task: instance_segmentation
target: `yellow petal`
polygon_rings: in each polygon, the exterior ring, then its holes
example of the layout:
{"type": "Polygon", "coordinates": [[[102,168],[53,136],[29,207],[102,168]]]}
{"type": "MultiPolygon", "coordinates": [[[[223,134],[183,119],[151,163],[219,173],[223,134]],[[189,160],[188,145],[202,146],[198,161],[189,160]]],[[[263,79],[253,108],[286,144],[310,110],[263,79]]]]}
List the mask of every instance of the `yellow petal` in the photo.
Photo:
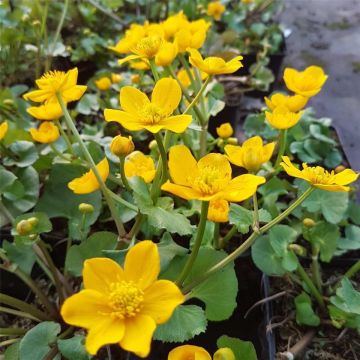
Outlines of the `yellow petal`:
{"type": "Polygon", "coordinates": [[[189,179],[191,179],[197,172],[197,163],[190,151],[186,146],[182,145],[175,145],[170,148],[169,155],[169,160],[168,164],[171,177],[174,183],[181,185],[188,186],[190,185],[189,179]]]}
{"type": "Polygon", "coordinates": [[[207,217],[209,221],[218,222],[228,222],[229,220],[229,210],[230,210],[228,201],[221,199],[217,199],[219,200],[214,200],[210,201],[209,206],[208,215],[207,217]]]}
{"type": "Polygon", "coordinates": [[[91,289],[96,290],[105,295],[109,290],[110,284],[114,282],[120,281],[124,279],[124,272],[122,268],[114,261],[108,258],[91,258],[93,259],[88,259],[84,262],[83,273],[82,272],[84,287],[87,289],[91,289]]]}
{"type": "Polygon", "coordinates": [[[342,171],[334,176],[334,182],[339,185],[347,185],[355,181],[356,181],[359,176],[360,175],[356,173],[352,170],[350,169],[346,169],[342,171]]]}
{"type": "Polygon", "coordinates": [[[34,90],[23,95],[23,98],[26,100],[30,100],[36,102],[43,102],[48,99],[48,91],[42,90],[34,90]]]}
{"type": "Polygon", "coordinates": [[[108,316],[94,326],[91,327],[86,337],[85,346],[88,353],[94,356],[100,348],[105,345],[110,344],[114,344],[120,342],[124,336],[125,330],[125,326],[124,321],[119,319],[108,316]]]}
{"type": "Polygon", "coordinates": [[[321,184],[311,184],[315,187],[326,191],[335,192],[348,192],[350,189],[350,187],[341,185],[331,184],[333,185],[321,184]]]}
{"type": "Polygon", "coordinates": [[[126,86],[121,89],[120,94],[120,103],[123,110],[133,115],[136,115],[140,113],[146,105],[150,104],[150,100],[148,99],[147,95],[134,87],[126,86]]]}
{"type": "Polygon", "coordinates": [[[8,130],[8,123],[9,122],[5,121],[1,123],[0,128],[0,140],[2,140],[5,136],[8,130]]]}
{"type": "Polygon", "coordinates": [[[151,342],[153,334],[156,328],[155,321],[151,317],[144,315],[140,315],[126,319],[126,328],[125,333],[123,337],[120,342],[121,347],[126,350],[134,353],[138,356],[144,358],[149,354],[150,350],[151,342]]]}
{"type": "Polygon", "coordinates": [[[105,295],[97,291],[85,289],[71,296],[65,300],[61,308],[61,315],[65,322],[70,325],[82,327],[88,329],[95,326],[98,323],[104,320],[104,318],[108,317],[107,313],[112,312],[108,305],[107,306],[108,301],[105,295]]]}
{"type": "Polygon", "coordinates": [[[129,55],[124,58],[119,60],[118,59],[118,64],[121,65],[122,65],[127,62],[134,60],[140,59],[141,57],[137,55],[129,55]]]}
{"type": "Polygon", "coordinates": [[[168,355],[168,360],[186,360],[190,359],[197,360],[211,360],[211,357],[209,353],[203,348],[198,346],[190,345],[181,345],[171,350],[168,355]]]}
{"type": "Polygon", "coordinates": [[[105,121],[109,121],[107,122],[114,121],[120,123],[123,127],[131,131],[138,131],[143,129],[144,128],[144,124],[138,120],[136,116],[124,111],[112,109],[105,109],[104,111],[104,115],[105,121]]]}
{"type": "Polygon", "coordinates": [[[250,174],[244,174],[246,175],[241,175],[232,179],[226,189],[223,190],[224,193],[223,198],[228,201],[233,202],[239,202],[249,198],[256,192],[258,186],[265,183],[266,179],[263,177],[250,174]]]}
{"type": "Polygon", "coordinates": [[[272,156],[273,152],[275,148],[275,142],[271,142],[273,143],[266,144],[263,148],[263,153],[262,162],[264,163],[270,160],[272,156]]]}
{"type": "Polygon", "coordinates": [[[169,192],[184,199],[189,200],[195,200],[193,199],[203,200],[203,194],[199,192],[192,188],[184,186],[171,183],[168,181],[161,186],[161,190],[169,192]]]}
{"type": "Polygon", "coordinates": [[[153,90],[152,95],[151,102],[155,105],[162,109],[165,113],[169,115],[173,113],[173,112],[178,106],[181,100],[181,89],[176,80],[169,78],[163,78],[157,81],[153,90]]]}
{"type": "Polygon", "coordinates": [[[243,148],[257,148],[258,151],[263,146],[263,142],[260,136],[255,136],[246,140],[242,145],[243,148]]]}
{"type": "Polygon", "coordinates": [[[159,280],[154,283],[145,290],[143,307],[140,314],[148,315],[155,320],[156,324],[162,324],[168,321],[172,315],[176,307],[184,302],[185,299],[179,288],[172,282],[167,280],[159,280]]]}
{"type": "Polygon", "coordinates": [[[305,180],[308,180],[304,176],[301,170],[297,169],[291,162],[288,156],[282,156],[282,158],[283,162],[281,163],[280,164],[286,172],[289,175],[294,177],[301,178],[305,180]]]}
{"type": "Polygon", "coordinates": [[[162,126],[162,128],[169,130],[176,133],[183,133],[187,128],[190,124],[192,120],[192,116],[190,115],[174,115],[176,116],[171,116],[165,119],[160,121],[158,124],[162,126]]]}
{"type": "Polygon", "coordinates": [[[131,248],[128,252],[125,259],[124,267],[125,277],[129,280],[136,282],[140,288],[144,290],[157,280],[157,278],[160,272],[160,258],[157,246],[152,242],[152,241],[146,240],[142,241],[131,248]]]}
{"type": "Polygon", "coordinates": [[[78,68],[76,67],[72,69],[70,69],[67,73],[67,82],[66,87],[71,87],[77,84],[78,74],[78,68]]]}
{"type": "Polygon", "coordinates": [[[231,163],[240,167],[244,167],[243,160],[242,162],[243,151],[241,147],[240,146],[230,145],[226,145],[224,148],[224,150],[226,154],[228,159],[231,163]]]}
{"type": "Polygon", "coordinates": [[[58,102],[54,103],[47,103],[43,105],[30,107],[27,110],[28,113],[35,118],[41,120],[55,120],[60,118],[63,114],[60,106],[58,102]]]}
{"type": "Polygon", "coordinates": [[[224,155],[215,153],[209,153],[203,157],[199,160],[197,166],[200,173],[208,168],[212,169],[212,171],[218,174],[221,174],[221,177],[219,177],[215,180],[218,184],[218,185],[222,184],[223,186],[218,187],[222,188],[227,185],[231,178],[232,171],[230,163],[224,155]]]}
{"type": "Polygon", "coordinates": [[[87,89],[87,86],[77,85],[61,92],[63,99],[66,102],[76,101],[76,100],[80,99],[87,89]]]}

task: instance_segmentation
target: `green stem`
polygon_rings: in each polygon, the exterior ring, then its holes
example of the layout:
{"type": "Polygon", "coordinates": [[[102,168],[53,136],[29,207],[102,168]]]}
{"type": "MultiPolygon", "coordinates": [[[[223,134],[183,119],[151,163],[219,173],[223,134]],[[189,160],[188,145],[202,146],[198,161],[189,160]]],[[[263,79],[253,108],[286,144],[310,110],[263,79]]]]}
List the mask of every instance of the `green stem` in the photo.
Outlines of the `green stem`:
{"type": "Polygon", "coordinates": [[[201,127],[200,138],[200,158],[206,155],[207,151],[207,142],[208,130],[208,126],[206,122],[204,125],[203,123],[201,127]]]}
{"type": "Polygon", "coordinates": [[[221,240],[221,248],[225,248],[224,247],[229,240],[236,234],[238,230],[236,225],[233,225],[232,227],[221,240]]]}
{"type": "Polygon", "coordinates": [[[0,348],[8,346],[21,340],[18,338],[12,338],[14,339],[10,339],[0,342],[0,348]]]}
{"type": "MultiPolygon", "coordinates": [[[[268,231],[271,227],[275,225],[284,219],[288,215],[308,197],[312,192],[315,188],[308,188],[298,199],[297,198],[291,206],[282,213],[270,222],[262,227],[257,232],[253,232],[247,240],[225,258],[221,261],[209,269],[204,273],[197,278],[190,284],[186,286],[183,290],[184,293],[186,293],[201,283],[213,274],[222,269],[235,260],[239,256],[245,252],[255,241],[258,237],[260,235],[268,231]]],[[[236,232],[236,228],[233,227],[229,232],[236,232]]],[[[228,236],[224,236],[222,243],[226,238],[228,236]]],[[[229,238],[231,238],[232,234],[229,238]]]]}
{"type": "Polygon", "coordinates": [[[179,286],[182,286],[184,282],[190,273],[197,257],[202,241],[205,229],[206,224],[209,205],[209,202],[205,201],[202,201],[201,208],[200,220],[198,226],[196,238],[193,246],[192,251],[183,269],[176,282],[179,286]]]}
{"type": "Polygon", "coordinates": [[[125,172],[124,165],[125,167],[125,156],[121,156],[119,157],[120,163],[120,174],[123,185],[126,189],[127,191],[131,191],[131,188],[126,177],[125,172]]]}
{"type": "Polygon", "coordinates": [[[346,272],[344,275],[344,278],[348,278],[349,279],[353,277],[356,273],[360,271],[360,260],[359,260],[351,266],[346,272]]]}
{"type": "Polygon", "coordinates": [[[26,333],[27,331],[26,329],[18,328],[0,328],[0,336],[11,336],[22,335],[26,333]]]}
{"type": "Polygon", "coordinates": [[[160,78],[156,68],[156,63],[155,65],[154,59],[149,59],[149,61],[150,67],[155,81],[156,83],[159,79],[160,78]]]}
{"type": "Polygon", "coordinates": [[[219,249],[221,248],[220,243],[220,223],[216,222],[214,224],[214,228],[213,243],[214,249],[218,250],[219,249]]]}
{"type": "Polygon", "coordinates": [[[2,203],[1,198],[0,196],[0,212],[2,212],[8,219],[11,223],[14,223],[15,222],[15,218],[13,216],[8,210],[4,204],[2,203]]]}
{"type": "Polygon", "coordinates": [[[298,262],[298,266],[297,271],[302,280],[303,280],[319,304],[322,308],[325,308],[325,304],[323,299],[320,293],[308,275],[305,270],[302,266],[299,260],[298,262]]]}
{"type": "Polygon", "coordinates": [[[64,160],[69,161],[69,159],[60,152],[54,145],[55,144],[49,144],[50,147],[55,154],[60,158],[64,160]]]}
{"type": "Polygon", "coordinates": [[[28,318],[35,321],[40,322],[41,322],[41,320],[28,313],[22,311],[16,310],[9,308],[1,306],[0,307],[0,312],[6,313],[20,317],[24,318],[28,318]]]}
{"type": "Polygon", "coordinates": [[[259,222],[259,218],[258,203],[256,191],[253,195],[253,200],[254,214],[253,229],[255,232],[259,230],[260,227],[259,222]]]}
{"type": "Polygon", "coordinates": [[[280,164],[280,163],[282,160],[282,156],[284,155],[286,146],[287,134],[287,129],[283,130],[280,130],[279,139],[279,149],[278,153],[274,167],[275,169],[279,168],[280,164]]]}
{"type": "Polygon", "coordinates": [[[45,321],[51,320],[51,318],[46,314],[32,305],[20,300],[10,296],[6,294],[0,293],[0,303],[13,307],[25,313],[31,314],[34,318],[39,319],[45,321]]]}
{"type": "Polygon", "coordinates": [[[105,199],[107,203],[111,213],[112,217],[115,222],[119,235],[122,239],[125,236],[126,232],[122,222],[118,214],[118,212],[106,186],[99,173],[97,169],[93,159],[87,148],[82,140],[78,131],[72,119],[62,98],[60,93],[57,93],[57,97],[63,112],[67,125],[71,130],[77,141],[82,151],[85,158],[88,162],[99,184],[105,199]]]}
{"type": "Polygon", "coordinates": [[[139,210],[135,205],[128,202],[115,193],[110,190],[108,190],[109,195],[115,200],[124,206],[132,210],[137,212],[139,210]]]}
{"type": "Polygon", "coordinates": [[[211,80],[213,76],[209,75],[198,92],[195,97],[184,112],[183,114],[187,114],[198,101],[202,95],[204,91],[211,80]]]}
{"type": "Polygon", "coordinates": [[[194,91],[196,91],[197,90],[195,84],[195,80],[192,73],[188,63],[185,58],[183,54],[178,54],[178,57],[188,76],[194,91]]]}
{"type": "Polygon", "coordinates": [[[134,237],[136,237],[140,229],[142,223],[144,219],[144,215],[143,215],[139,213],[136,218],[135,222],[133,226],[128,234],[128,236],[131,240],[134,237]]]}
{"type": "Polygon", "coordinates": [[[163,184],[169,177],[167,165],[167,156],[163,141],[162,137],[160,133],[156,133],[155,132],[154,137],[158,145],[159,150],[162,162],[162,173],[161,184],[163,184]]]}
{"type": "Polygon", "coordinates": [[[318,258],[319,251],[319,247],[316,245],[312,245],[312,263],[311,267],[313,280],[319,292],[322,293],[322,282],[320,268],[318,258]]]}
{"type": "Polygon", "coordinates": [[[67,145],[68,150],[70,154],[74,155],[74,151],[72,147],[72,144],[69,138],[64,130],[61,125],[60,121],[58,120],[54,120],[54,121],[58,128],[62,137],[63,137],[67,145]]]}

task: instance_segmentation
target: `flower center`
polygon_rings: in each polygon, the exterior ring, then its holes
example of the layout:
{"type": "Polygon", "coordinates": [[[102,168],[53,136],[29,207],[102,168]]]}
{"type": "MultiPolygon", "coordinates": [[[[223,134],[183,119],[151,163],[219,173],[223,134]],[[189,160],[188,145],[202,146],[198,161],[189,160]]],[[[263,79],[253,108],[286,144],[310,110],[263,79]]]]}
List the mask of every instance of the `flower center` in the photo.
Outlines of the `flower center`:
{"type": "Polygon", "coordinates": [[[113,309],[112,316],[122,319],[135,316],[141,309],[144,298],[144,294],[142,290],[132,281],[121,281],[119,282],[115,282],[110,284],[110,293],[108,297],[110,307],[113,309]]]}
{"type": "Polygon", "coordinates": [[[330,184],[333,182],[334,174],[334,170],[330,173],[326,170],[321,167],[317,166],[315,167],[308,167],[303,170],[305,173],[310,182],[314,184],[330,184]]]}
{"type": "Polygon", "coordinates": [[[201,168],[198,174],[194,179],[188,179],[193,181],[193,187],[200,191],[202,193],[207,195],[211,195],[216,193],[225,187],[228,182],[228,177],[231,177],[231,175],[226,173],[220,172],[218,168],[213,166],[208,165],[201,168]]]}
{"type": "Polygon", "coordinates": [[[162,39],[158,36],[150,36],[143,38],[136,44],[132,50],[134,53],[140,56],[143,56],[149,59],[153,58],[156,55],[160,48],[162,41],[162,39]]]}
{"type": "Polygon", "coordinates": [[[261,159],[260,150],[262,153],[262,149],[246,148],[244,149],[243,158],[243,162],[247,170],[254,171],[258,170],[261,164],[261,159]]]}
{"type": "Polygon", "coordinates": [[[162,109],[156,105],[151,103],[147,105],[144,108],[141,113],[142,115],[142,121],[147,124],[156,124],[166,117],[166,115],[162,109]]]}
{"type": "Polygon", "coordinates": [[[55,90],[56,92],[61,86],[65,76],[65,72],[56,70],[52,71],[49,71],[44,74],[41,78],[42,80],[46,80],[49,86],[55,90]]]}

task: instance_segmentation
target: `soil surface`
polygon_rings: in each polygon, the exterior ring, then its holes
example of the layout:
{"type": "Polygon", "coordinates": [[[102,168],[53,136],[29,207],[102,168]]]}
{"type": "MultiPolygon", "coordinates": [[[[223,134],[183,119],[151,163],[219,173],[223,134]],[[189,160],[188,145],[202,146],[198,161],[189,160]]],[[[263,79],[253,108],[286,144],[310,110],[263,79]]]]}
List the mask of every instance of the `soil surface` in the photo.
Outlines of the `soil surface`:
{"type": "MultiPolygon", "coordinates": [[[[360,0],[286,0],[284,10],[279,21],[292,33],[286,38],[287,50],[283,65],[300,69],[310,65],[319,65],[324,68],[329,77],[322,91],[311,100],[310,104],[315,108],[318,115],[332,118],[345,152],[352,168],[356,171],[360,170],[360,35],[360,0]]],[[[360,191],[356,192],[360,201],[360,191]]]]}

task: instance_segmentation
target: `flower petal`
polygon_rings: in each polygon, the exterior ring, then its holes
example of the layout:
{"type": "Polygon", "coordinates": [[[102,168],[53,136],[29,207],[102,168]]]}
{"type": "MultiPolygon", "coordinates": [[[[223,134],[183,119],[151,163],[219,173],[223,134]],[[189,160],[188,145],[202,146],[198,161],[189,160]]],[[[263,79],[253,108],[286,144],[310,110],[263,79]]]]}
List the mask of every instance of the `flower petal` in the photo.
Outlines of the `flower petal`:
{"type": "Polygon", "coordinates": [[[174,115],[176,116],[171,116],[165,119],[160,121],[158,124],[162,126],[162,128],[172,131],[176,133],[183,133],[187,128],[190,124],[192,120],[192,116],[190,115],[174,115]]]}
{"type": "Polygon", "coordinates": [[[203,348],[198,346],[192,345],[181,345],[171,350],[168,355],[168,360],[184,360],[188,359],[203,360],[211,360],[211,357],[209,353],[203,348]]]}
{"type": "Polygon", "coordinates": [[[133,115],[139,114],[146,105],[150,104],[150,100],[148,98],[146,94],[134,87],[126,86],[121,89],[120,94],[120,103],[123,110],[133,115]]]}
{"type": "Polygon", "coordinates": [[[184,302],[185,298],[178,287],[172,282],[167,280],[159,280],[154,283],[145,291],[143,307],[141,311],[141,314],[147,315],[154,319],[157,324],[162,324],[169,320],[173,313],[176,307],[184,302]]]}
{"type": "Polygon", "coordinates": [[[143,358],[149,355],[152,337],[156,327],[155,321],[151,317],[144,315],[140,315],[126,319],[126,324],[125,333],[123,337],[120,342],[121,347],[126,350],[134,353],[138,356],[143,358]]]}
{"type": "Polygon", "coordinates": [[[111,312],[111,310],[107,304],[107,298],[101,293],[95,290],[85,289],[71,296],[65,300],[61,308],[61,315],[65,322],[70,325],[82,327],[88,329],[95,326],[99,322],[103,321],[104,318],[108,317],[107,313],[111,312]]]}
{"type": "Polygon", "coordinates": [[[75,85],[61,92],[61,95],[64,101],[67,102],[75,101],[80,99],[87,89],[87,86],[81,85],[75,85]]]}
{"type": "Polygon", "coordinates": [[[168,164],[171,178],[172,178],[173,182],[179,185],[190,186],[189,179],[193,177],[197,172],[197,163],[190,150],[184,145],[175,145],[170,148],[169,155],[169,160],[168,164]]]}
{"type": "Polygon", "coordinates": [[[312,186],[313,186],[320,189],[327,191],[334,192],[348,192],[350,189],[350,187],[341,185],[337,185],[333,184],[334,185],[320,184],[312,184],[312,186]]]}
{"type": "Polygon", "coordinates": [[[87,289],[91,289],[96,290],[103,294],[108,293],[110,284],[114,282],[121,281],[124,277],[124,272],[122,268],[114,261],[108,258],[93,258],[91,259],[85,260],[84,264],[83,273],[83,277],[84,287],[87,289]]]}
{"type": "Polygon", "coordinates": [[[49,94],[47,90],[34,90],[23,95],[23,98],[26,100],[30,100],[36,102],[43,102],[48,99],[49,95],[47,94],[49,94]]]}
{"type": "Polygon", "coordinates": [[[275,142],[274,142],[266,144],[263,148],[263,153],[262,162],[264,163],[270,160],[272,156],[273,152],[275,148],[275,142]]]}
{"type": "Polygon", "coordinates": [[[104,112],[104,116],[106,121],[111,122],[109,121],[114,121],[119,123],[125,128],[131,131],[136,131],[140,130],[144,128],[144,126],[137,118],[137,117],[127,112],[119,110],[111,109],[105,109],[104,112]]]}
{"type": "Polygon", "coordinates": [[[169,192],[182,198],[188,200],[195,200],[193,199],[203,200],[203,195],[199,192],[192,188],[180,185],[174,184],[168,181],[161,186],[161,190],[169,192]]]}
{"type": "Polygon", "coordinates": [[[339,185],[347,185],[355,181],[356,181],[359,176],[360,175],[350,169],[346,169],[342,171],[334,176],[334,182],[339,185]]]}
{"type": "Polygon", "coordinates": [[[227,155],[227,159],[233,164],[240,167],[244,167],[243,161],[242,160],[243,154],[243,150],[241,146],[231,145],[226,145],[224,148],[225,154],[227,155]]]}
{"type": "Polygon", "coordinates": [[[171,78],[163,78],[156,82],[156,83],[152,93],[151,102],[161,108],[165,113],[169,115],[173,113],[173,112],[178,106],[181,100],[182,95],[180,86],[178,85],[177,81],[171,78]]]}
{"type": "Polygon", "coordinates": [[[241,175],[232,179],[227,187],[223,191],[224,193],[223,198],[228,201],[233,202],[239,202],[249,198],[256,192],[258,185],[265,183],[266,179],[263,177],[250,174],[244,174],[246,175],[241,175]]]}
{"type": "Polygon", "coordinates": [[[146,240],[142,241],[131,248],[128,252],[125,259],[124,268],[125,276],[127,280],[131,280],[137,283],[140,288],[144,290],[157,280],[157,278],[160,272],[160,258],[157,246],[150,240],[146,240]]]}
{"type": "Polygon", "coordinates": [[[103,319],[102,321],[98,322],[95,326],[91,327],[86,337],[85,346],[88,353],[94,356],[103,345],[118,343],[124,337],[125,329],[125,322],[122,320],[108,316],[103,319]]]}
{"type": "Polygon", "coordinates": [[[281,163],[280,164],[286,172],[288,175],[306,180],[308,181],[308,179],[303,175],[302,171],[296,168],[291,162],[288,156],[282,156],[282,158],[283,162],[281,163]]]}

